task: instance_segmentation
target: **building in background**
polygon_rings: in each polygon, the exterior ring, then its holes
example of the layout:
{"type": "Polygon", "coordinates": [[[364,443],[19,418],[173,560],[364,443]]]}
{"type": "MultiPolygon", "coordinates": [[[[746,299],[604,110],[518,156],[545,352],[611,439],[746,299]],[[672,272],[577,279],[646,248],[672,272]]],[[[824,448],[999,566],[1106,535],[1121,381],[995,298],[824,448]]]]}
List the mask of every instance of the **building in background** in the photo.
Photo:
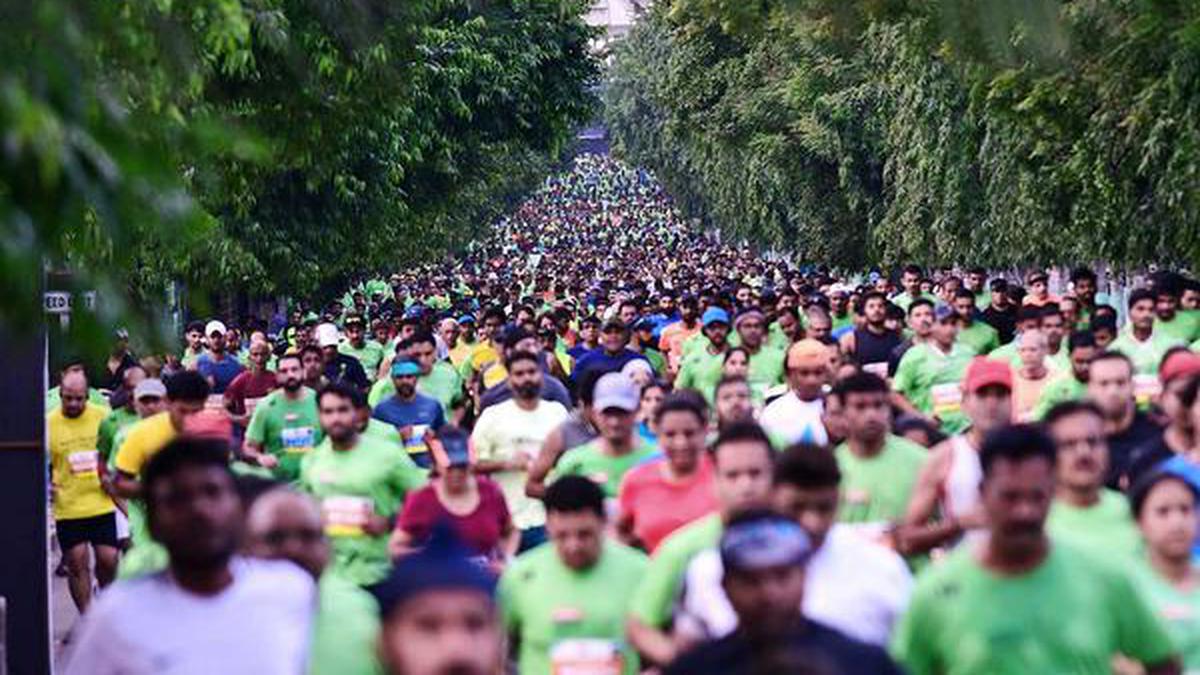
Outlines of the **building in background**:
{"type": "Polygon", "coordinates": [[[600,52],[605,52],[611,42],[626,35],[640,14],[648,9],[653,0],[594,0],[586,18],[588,25],[604,28],[605,33],[594,42],[593,48],[600,52]]]}

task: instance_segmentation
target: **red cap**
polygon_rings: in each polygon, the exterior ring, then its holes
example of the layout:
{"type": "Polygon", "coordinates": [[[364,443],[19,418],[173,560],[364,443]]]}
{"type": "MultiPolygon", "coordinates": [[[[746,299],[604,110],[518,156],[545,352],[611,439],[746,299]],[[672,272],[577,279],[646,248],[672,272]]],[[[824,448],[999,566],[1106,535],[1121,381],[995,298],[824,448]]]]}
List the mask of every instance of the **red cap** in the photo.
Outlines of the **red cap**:
{"type": "Polygon", "coordinates": [[[1200,354],[1190,351],[1175,351],[1167,357],[1160,366],[1159,373],[1160,381],[1164,384],[1177,377],[1194,375],[1200,373],[1200,354]]]}
{"type": "Polygon", "coordinates": [[[191,436],[221,440],[230,440],[233,435],[232,420],[225,411],[213,408],[207,408],[185,418],[184,433],[191,436]]]}
{"type": "Polygon", "coordinates": [[[963,382],[964,391],[970,393],[990,385],[1001,385],[1011,390],[1013,389],[1013,377],[1012,370],[1008,363],[983,357],[976,357],[971,362],[966,371],[963,382]]]}

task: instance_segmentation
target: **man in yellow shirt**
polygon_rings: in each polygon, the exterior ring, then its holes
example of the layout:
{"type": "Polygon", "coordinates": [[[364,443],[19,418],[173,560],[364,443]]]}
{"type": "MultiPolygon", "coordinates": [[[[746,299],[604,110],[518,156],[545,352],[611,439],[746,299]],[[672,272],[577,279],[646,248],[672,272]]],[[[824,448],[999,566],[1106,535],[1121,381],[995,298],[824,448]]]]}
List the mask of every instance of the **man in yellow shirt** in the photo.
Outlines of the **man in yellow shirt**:
{"type": "Polygon", "coordinates": [[[107,586],[115,576],[118,558],[115,505],[103,486],[100,475],[102,468],[97,447],[99,426],[110,410],[88,402],[88,381],[82,372],[72,372],[63,377],[60,387],[60,405],[46,417],[56,534],[67,567],[69,592],[78,610],[84,612],[91,601],[92,577],[89,549],[94,552],[96,581],[101,588],[107,586]]]}

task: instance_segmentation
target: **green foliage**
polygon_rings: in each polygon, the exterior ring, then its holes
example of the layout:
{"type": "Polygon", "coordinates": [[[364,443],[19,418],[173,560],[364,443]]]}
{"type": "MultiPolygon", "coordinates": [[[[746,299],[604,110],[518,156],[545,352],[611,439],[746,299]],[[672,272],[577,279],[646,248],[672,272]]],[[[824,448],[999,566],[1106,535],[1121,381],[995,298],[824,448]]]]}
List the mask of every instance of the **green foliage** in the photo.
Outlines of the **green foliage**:
{"type": "Polygon", "coordinates": [[[558,154],[575,127],[591,117],[598,70],[586,46],[593,33],[583,22],[584,0],[436,0],[343,2],[339,0],[161,0],[127,3],[42,2],[8,4],[1,11],[0,74],[0,278],[4,291],[0,320],[28,322],[41,314],[35,292],[44,264],[73,270],[80,285],[123,290],[102,303],[115,315],[159,301],[172,280],[206,291],[306,294],[349,277],[428,258],[468,240],[512,193],[532,183],[558,154]]]}
{"type": "Polygon", "coordinates": [[[1057,2],[1037,0],[1010,3],[798,0],[730,3],[719,0],[662,2],[619,48],[605,91],[606,113],[617,151],[656,170],[688,211],[736,236],[797,251],[802,260],[848,267],[913,260],[928,263],[1018,264],[1103,260],[1129,264],[1159,263],[1191,265],[1200,257],[1200,224],[1197,217],[1200,123],[1200,4],[1192,2],[1057,2]]]}

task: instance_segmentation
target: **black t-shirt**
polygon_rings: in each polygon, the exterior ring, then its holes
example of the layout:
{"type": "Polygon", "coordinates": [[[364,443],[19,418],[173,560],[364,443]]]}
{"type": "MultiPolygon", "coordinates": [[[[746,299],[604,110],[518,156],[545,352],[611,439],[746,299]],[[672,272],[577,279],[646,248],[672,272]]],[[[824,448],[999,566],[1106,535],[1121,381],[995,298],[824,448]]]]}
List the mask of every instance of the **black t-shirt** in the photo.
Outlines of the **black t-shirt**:
{"type": "Polygon", "coordinates": [[[1143,476],[1165,461],[1177,455],[1167,443],[1164,436],[1160,434],[1148,443],[1135,448],[1130,456],[1126,474],[1128,478],[1127,485],[1131,487],[1143,476]]]}
{"type": "Polygon", "coordinates": [[[1016,317],[1017,309],[1015,305],[1010,305],[1008,309],[1004,311],[1000,311],[990,304],[981,314],[983,321],[993,327],[999,334],[999,339],[1002,345],[1012,341],[1015,335],[1016,325],[1016,317]]]}
{"type": "Polygon", "coordinates": [[[1122,432],[1108,436],[1110,465],[1106,485],[1111,488],[1118,489],[1122,488],[1120,479],[1130,470],[1133,456],[1136,449],[1147,446],[1157,440],[1161,440],[1162,428],[1141,411],[1137,411],[1130,426],[1122,432]]]}
{"type": "Polygon", "coordinates": [[[724,675],[746,675],[762,673],[783,673],[801,672],[819,675],[901,675],[901,671],[882,648],[854,640],[818,622],[807,620],[786,639],[763,645],[740,630],[720,639],[702,644],[680,656],[664,671],[664,675],[707,675],[717,673],[724,675]]]}

